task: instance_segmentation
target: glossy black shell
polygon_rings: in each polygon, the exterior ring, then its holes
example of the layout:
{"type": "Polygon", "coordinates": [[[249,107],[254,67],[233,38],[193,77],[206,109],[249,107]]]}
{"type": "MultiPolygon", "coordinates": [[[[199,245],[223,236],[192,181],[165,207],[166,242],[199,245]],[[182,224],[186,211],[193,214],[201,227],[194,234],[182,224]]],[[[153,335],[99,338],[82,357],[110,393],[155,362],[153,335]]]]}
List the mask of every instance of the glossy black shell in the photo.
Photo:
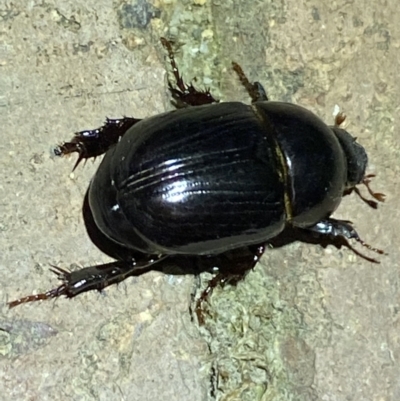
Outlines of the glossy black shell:
{"type": "Polygon", "coordinates": [[[312,226],[330,215],[340,203],[346,185],[347,171],[345,154],[333,130],[312,113],[297,105],[275,102],[257,102],[250,106],[241,103],[229,102],[177,110],[142,120],[127,131],[118,144],[107,152],[89,188],[89,204],[95,222],[100,231],[113,241],[128,248],[149,254],[215,254],[251,244],[263,243],[279,234],[287,224],[302,227],[312,226]]]}

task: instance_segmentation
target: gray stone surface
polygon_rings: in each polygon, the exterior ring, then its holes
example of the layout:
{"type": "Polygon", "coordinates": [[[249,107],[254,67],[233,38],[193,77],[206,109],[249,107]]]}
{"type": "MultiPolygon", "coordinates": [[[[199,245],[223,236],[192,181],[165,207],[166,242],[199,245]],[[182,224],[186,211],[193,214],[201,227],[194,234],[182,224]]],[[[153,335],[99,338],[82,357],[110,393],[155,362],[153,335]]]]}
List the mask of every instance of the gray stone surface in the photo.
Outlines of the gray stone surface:
{"type": "Polygon", "coordinates": [[[0,400],[156,400],[241,400],[396,401],[400,399],[399,282],[399,122],[400,86],[398,82],[400,33],[398,4],[395,0],[370,2],[268,1],[171,0],[124,2],[92,1],[68,3],[59,1],[40,3],[3,0],[0,4],[0,154],[1,181],[0,250],[0,400]],[[209,85],[222,100],[249,100],[229,68],[231,59],[240,63],[250,78],[264,83],[271,99],[295,102],[309,108],[329,123],[336,104],[347,114],[346,128],[368,149],[371,172],[378,174],[372,188],[387,194],[387,201],[375,212],[354,196],[346,197],[335,216],[352,220],[365,241],[384,249],[389,254],[379,257],[381,264],[369,263],[345,249],[296,243],[266,252],[258,266],[236,287],[217,289],[211,297],[206,324],[199,329],[188,314],[193,278],[150,273],[130,279],[101,293],[86,293],[74,299],[25,305],[8,311],[6,302],[35,291],[44,291],[56,285],[56,279],[47,269],[52,264],[71,269],[109,261],[87,239],[80,212],[83,195],[99,161],[91,162],[71,173],[74,159],[52,159],[50,147],[70,138],[73,131],[99,126],[106,116],[150,116],[170,108],[165,82],[164,54],[157,39],[162,35],[172,36],[182,45],[176,57],[188,80],[197,77],[197,86],[209,85]]]}

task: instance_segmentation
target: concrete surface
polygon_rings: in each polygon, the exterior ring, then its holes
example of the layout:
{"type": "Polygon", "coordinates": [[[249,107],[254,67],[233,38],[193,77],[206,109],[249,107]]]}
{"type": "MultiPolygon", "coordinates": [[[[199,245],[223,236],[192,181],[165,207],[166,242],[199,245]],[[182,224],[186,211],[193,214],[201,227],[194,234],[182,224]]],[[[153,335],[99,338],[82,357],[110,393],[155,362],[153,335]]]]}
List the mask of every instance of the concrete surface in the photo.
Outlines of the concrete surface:
{"type": "Polygon", "coordinates": [[[216,400],[241,400],[396,401],[400,399],[399,246],[399,112],[400,86],[398,82],[400,34],[398,2],[394,1],[339,1],[324,3],[316,1],[223,1],[215,0],[114,2],[110,1],[32,2],[3,0],[0,4],[0,144],[2,211],[0,218],[0,400],[8,400],[216,400]],[[216,290],[210,299],[209,316],[200,330],[190,319],[188,311],[194,278],[148,273],[108,289],[102,294],[88,293],[75,298],[25,305],[9,311],[5,302],[33,292],[47,290],[58,284],[56,279],[48,270],[50,264],[72,269],[108,261],[87,239],[80,213],[84,191],[99,162],[88,163],[71,174],[74,159],[52,159],[50,148],[69,138],[74,131],[100,126],[105,117],[128,115],[146,117],[170,108],[165,82],[165,55],[157,39],[162,35],[173,37],[182,45],[177,57],[187,79],[197,76],[197,86],[209,85],[220,98],[248,100],[230,69],[230,60],[239,61],[251,79],[262,81],[271,99],[289,101],[306,106],[330,124],[335,104],[347,114],[347,128],[369,150],[370,171],[377,174],[372,188],[387,194],[387,202],[374,211],[354,196],[346,197],[335,216],[352,220],[365,240],[389,253],[379,257],[381,264],[367,262],[346,249],[298,243],[267,251],[259,264],[238,286],[216,290]]]}

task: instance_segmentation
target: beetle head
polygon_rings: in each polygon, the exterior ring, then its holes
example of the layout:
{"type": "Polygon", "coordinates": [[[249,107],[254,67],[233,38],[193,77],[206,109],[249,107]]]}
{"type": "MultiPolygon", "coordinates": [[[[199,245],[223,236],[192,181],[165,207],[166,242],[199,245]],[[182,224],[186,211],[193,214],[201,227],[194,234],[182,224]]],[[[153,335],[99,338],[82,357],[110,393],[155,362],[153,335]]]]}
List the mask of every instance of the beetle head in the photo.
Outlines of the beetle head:
{"type": "Polygon", "coordinates": [[[356,138],[352,137],[347,131],[336,126],[331,128],[339,141],[345,155],[347,163],[347,177],[346,188],[349,189],[362,182],[365,176],[365,173],[368,162],[368,158],[367,154],[365,150],[356,140],[356,138]]]}

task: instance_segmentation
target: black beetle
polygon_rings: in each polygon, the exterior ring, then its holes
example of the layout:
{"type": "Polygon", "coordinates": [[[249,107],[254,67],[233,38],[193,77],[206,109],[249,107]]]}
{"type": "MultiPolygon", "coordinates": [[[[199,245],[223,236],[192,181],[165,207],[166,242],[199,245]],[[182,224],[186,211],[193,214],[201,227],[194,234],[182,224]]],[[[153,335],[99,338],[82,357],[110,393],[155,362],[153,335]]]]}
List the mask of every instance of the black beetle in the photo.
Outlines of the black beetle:
{"type": "MultiPolygon", "coordinates": [[[[176,83],[176,88],[169,81],[169,89],[178,109],[143,120],[128,118],[107,121],[103,127],[95,130],[78,132],[71,141],[56,148],[56,154],[63,155],[76,152],[80,155],[74,169],[81,160],[106,154],[87,191],[83,209],[87,231],[94,243],[104,252],[114,258],[115,262],[70,272],[54,267],[54,271],[64,284],[43,294],[28,296],[9,303],[10,307],[26,302],[63,296],[71,297],[92,289],[100,290],[137,272],[175,261],[188,261],[191,256],[213,267],[216,255],[229,256],[239,249],[251,251],[233,264],[249,269],[263,252],[263,245],[273,239],[287,227],[345,241],[355,239],[372,250],[383,253],[362,241],[350,222],[330,218],[345,194],[354,190],[361,196],[355,185],[364,183],[375,200],[383,201],[383,194],[374,193],[367,187],[371,176],[365,175],[368,157],[365,150],[348,132],[338,126],[344,119],[339,115],[334,126],[328,126],[310,111],[293,104],[269,101],[260,83],[250,83],[237,63],[232,65],[252,99],[251,105],[235,102],[218,103],[208,91],[199,91],[183,82],[175,62],[170,42],[162,38],[162,44],[167,49],[176,83]]],[[[371,206],[376,207],[376,202],[366,200],[371,206]]],[[[209,288],[216,284],[218,277],[209,288]]]]}

